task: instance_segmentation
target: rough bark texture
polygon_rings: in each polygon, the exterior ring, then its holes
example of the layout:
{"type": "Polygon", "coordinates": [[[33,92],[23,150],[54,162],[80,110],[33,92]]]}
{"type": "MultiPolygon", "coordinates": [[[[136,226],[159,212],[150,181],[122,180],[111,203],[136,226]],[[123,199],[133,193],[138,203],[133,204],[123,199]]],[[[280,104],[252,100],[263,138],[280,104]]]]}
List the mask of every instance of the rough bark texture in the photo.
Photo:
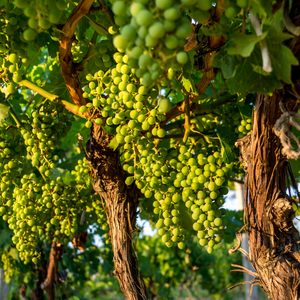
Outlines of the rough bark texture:
{"type": "Polygon", "coordinates": [[[134,185],[128,186],[125,183],[126,176],[120,163],[119,152],[111,149],[107,147],[111,139],[109,135],[103,131],[100,126],[93,126],[91,138],[86,147],[89,162],[92,168],[91,177],[93,181],[94,190],[99,194],[104,202],[110,230],[110,234],[114,256],[114,263],[115,269],[114,274],[118,279],[123,293],[128,300],[146,300],[146,289],[138,269],[138,265],[137,256],[133,247],[133,236],[137,214],[138,200],[139,191],[134,185]]]}
{"type": "MultiPolygon", "coordinates": [[[[300,67],[293,67],[292,73],[293,87],[285,85],[283,89],[275,92],[271,97],[258,94],[252,132],[237,143],[240,148],[242,161],[246,172],[245,185],[245,216],[247,223],[247,231],[249,242],[249,258],[256,272],[256,281],[272,300],[289,300],[300,299],[300,244],[299,233],[293,225],[295,213],[292,207],[293,200],[286,192],[289,178],[293,180],[293,175],[288,161],[281,153],[282,147],[278,138],[274,133],[274,125],[281,114],[279,104],[280,100],[289,111],[297,111],[300,103],[300,67]]],[[[299,60],[300,57],[300,37],[289,40],[288,45],[299,60]]],[[[299,16],[300,1],[295,1],[292,11],[295,16],[299,16]]],[[[300,18],[294,18],[295,23],[300,22],[300,18]]]]}
{"type": "Polygon", "coordinates": [[[43,283],[41,284],[41,288],[46,291],[48,300],[55,300],[55,284],[57,283],[57,279],[56,276],[57,272],[58,262],[62,255],[63,254],[64,246],[53,241],[52,246],[50,252],[47,270],[47,276],[43,283]]]}

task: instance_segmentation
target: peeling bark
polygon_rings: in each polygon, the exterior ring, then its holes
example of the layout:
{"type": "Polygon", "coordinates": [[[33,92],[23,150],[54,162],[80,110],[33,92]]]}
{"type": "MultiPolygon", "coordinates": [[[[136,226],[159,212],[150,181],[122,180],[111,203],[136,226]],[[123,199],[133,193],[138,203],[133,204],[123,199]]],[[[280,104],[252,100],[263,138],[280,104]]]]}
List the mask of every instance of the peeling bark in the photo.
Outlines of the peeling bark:
{"type": "Polygon", "coordinates": [[[107,147],[112,137],[104,132],[100,126],[93,126],[91,138],[86,147],[89,162],[92,170],[90,175],[93,181],[94,190],[97,192],[105,203],[105,208],[108,220],[114,256],[114,263],[115,269],[114,274],[118,279],[122,291],[128,300],[146,300],[146,289],[138,269],[138,264],[137,255],[134,250],[133,234],[135,230],[138,202],[139,191],[135,185],[127,186],[125,183],[126,176],[122,168],[118,151],[114,151],[107,147]]]}
{"type": "MultiPolygon", "coordinates": [[[[249,241],[249,259],[256,271],[255,280],[272,300],[289,300],[300,299],[300,242],[299,233],[293,224],[295,213],[292,207],[293,199],[286,192],[290,180],[296,186],[289,162],[282,153],[282,146],[279,139],[274,132],[274,126],[281,113],[279,106],[280,100],[289,111],[296,112],[300,105],[300,68],[297,66],[292,68],[292,78],[294,86],[285,85],[281,91],[275,90],[272,96],[266,96],[259,94],[256,101],[253,129],[247,136],[237,142],[237,146],[240,147],[241,158],[246,173],[245,184],[245,215],[247,226],[247,233],[249,241]]],[[[288,41],[288,45],[298,59],[300,58],[300,38],[297,37],[288,41]]],[[[299,16],[300,1],[295,1],[293,13],[299,16]]],[[[300,22],[299,17],[296,22],[300,22]]]]}

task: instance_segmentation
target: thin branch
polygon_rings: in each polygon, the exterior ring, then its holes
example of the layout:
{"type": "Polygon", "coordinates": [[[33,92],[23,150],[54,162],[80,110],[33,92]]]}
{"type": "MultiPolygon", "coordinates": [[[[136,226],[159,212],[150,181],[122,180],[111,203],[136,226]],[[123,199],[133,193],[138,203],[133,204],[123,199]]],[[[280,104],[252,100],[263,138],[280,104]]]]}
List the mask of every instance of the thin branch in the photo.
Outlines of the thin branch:
{"type": "Polygon", "coordinates": [[[65,108],[74,114],[83,118],[85,118],[85,116],[79,112],[79,107],[76,105],[65,100],[60,99],[60,97],[47,91],[41,87],[32,82],[27,79],[25,79],[18,83],[36,92],[52,102],[56,104],[65,108]]]}
{"type": "Polygon", "coordinates": [[[249,283],[253,284],[258,280],[255,279],[250,281],[241,282],[232,286],[227,289],[230,290],[238,286],[245,284],[251,284],[249,283]]]}

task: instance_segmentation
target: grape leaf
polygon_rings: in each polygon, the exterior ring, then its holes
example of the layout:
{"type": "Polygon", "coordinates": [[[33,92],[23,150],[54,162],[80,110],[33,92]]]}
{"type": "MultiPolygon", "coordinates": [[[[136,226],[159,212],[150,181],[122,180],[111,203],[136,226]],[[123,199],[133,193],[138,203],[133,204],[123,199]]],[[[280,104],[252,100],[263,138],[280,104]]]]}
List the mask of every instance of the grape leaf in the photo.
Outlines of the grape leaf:
{"type": "Polygon", "coordinates": [[[226,163],[230,163],[230,162],[234,161],[235,157],[235,152],[234,154],[233,149],[235,149],[236,135],[231,131],[224,127],[218,127],[217,131],[217,135],[219,139],[221,146],[221,154],[223,158],[226,163]]]}
{"type": "Polygon", "coordinates": [[[260,16],[258,17],[262,17],[271,16],[272,14],[273,7],[272,6],[270,0],[253,0],[252,2],[252,6],[253,12],[254,14],[260,16]]]}
{"type": "Polygon", "coordinates": [[[214,60],[214,66],[220,67],[223,73],[227,74],[226,66],[232,69],[236,68],[235,69],[235,73],[231,77],[226,80],[229,90],[231,94],[239,93],[243,95],[250,93],[256,93],[271,94],[274,89],[279,89],[283,87],[280,81],[273,72],[271,73],[267,73],[262,70],[262,65],[261,50],[259,45],[256,45],[254,50],[249,57],[244,59],[240,56],[234,55],[232,59],[225,57],[231,55],[227,54],[217,61],[214,60]],[[230,62],[237,64],[234,66],[230,65],[230,62]],[[226,61],[228,64],[222,64],[222,61],[226,61]]]}
{"type": "Polygon", "coordinates": [[[283,41],[294,37],[289,34],[280,32],[273,26],[265,25],[263,29],[268,31],[268,36],[267,34],[266,40],[273,69],[273,72],[277,79],[281,80],[287,83],[292,84],[291,77],[291,65],[298,65],[299,63],[295,56],[293,54],[291,50],[286,46],[282,44],[283,41]]]}
{"type": "Polygon", "coordinates": [[[10,107],[8,105],[1,103],[0,104],[0,121],[6,119],[9,115],[10,107]]]}
{"type": "Polygon", "coordinates": [[[193,81],[190,75],[191,74],[185,74],[185,76],[182,76],[181,83],[182,81],[183,86],[186,90],[188,92],[193,92],[194,94],[198,94],[193,81]]]}
{"type": "Polygon", "coordinates": [[[245,34],[237,33],[233,35],[232,36],[229,43],[229,47],[228,47],[227,51],[229,55],[240,55],[244,57],[249,57],[254,49],[255,45],[261,40],[265,38],[267,35],[267,31],[266,33],[265,31],[263,35],[259,37],[254,34],[245,34]]]}
{"type": "Polygon", "coordinates": [[[18,252],[16,248],[11,248],[9,252],[9,254],[14,260],[18,260],[18,252]]]}
{"type": "Polygon", "coordinates": [[[114,151],[118,148],[119,144],[117,141],[117,139],[115,136],[110,142],[108,146],[110,148],[114,150],[114,151]]]}
{"type": "Polygon", "coordinates": [[[237,67],[239,63],[240,63],[242,59],[240,56],[234,55],[228,55],[227,52],[227,48],[223,47],[216,55],[214,58],[213,62],[213,66],[219,68],[221,68],[222,72],[223,75],[225,79],[228,79],[235,76],[237,67]]]}
{"type": "Polygon", "coordinates": [[[45,45],[48,49],[48,52],[51,57],[54,58],[56,57],[57,53],[59,50],[59,42],[56,40],[52,39],[50,35],[44,32],[38,33],[37,40],[39,47],[44,47],[45,45]]]}
{"type": "Polygon", "coordinates": [[[75,32],[78,40],[82,39],[84,36],[86,32],[90,25],[89,26],[89,21],[85,18],[81,18],[76,27],[76,28],[75,32]]]}
{"type": "Polygon", "coordinates": [[[115,135],[116,133],[116,127],[118,126],[114,126],[115,125],[111,126],[103,126],[102,129],[107,133],[110,135],[115,135]]]}

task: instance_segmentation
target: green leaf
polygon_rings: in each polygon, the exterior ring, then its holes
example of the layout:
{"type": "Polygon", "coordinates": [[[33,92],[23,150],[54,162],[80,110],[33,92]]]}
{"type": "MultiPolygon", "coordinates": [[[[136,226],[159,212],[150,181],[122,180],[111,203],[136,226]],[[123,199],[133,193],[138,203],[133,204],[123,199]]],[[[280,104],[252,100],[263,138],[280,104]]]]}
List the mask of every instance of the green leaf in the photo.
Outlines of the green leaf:
{"type": "Polygon", "coordinates": [[[75,30],[78,41],[79,40],[83,38],[87,30],[90,26],[89,21],[85,18],[81,18],[76,27],[76,32],[75,30]]]}
{"type": "Polygon", "coordinates": [[[7,0],[0,0],[0,7],[4,6],[7,2],[7,0]]]}
{"type": "Polygon", "coordinates": [[[214,23],[212,26],[208,27],[204,27],[203,26],[202,31],[205,36],[212,36],[221,35],[225,32],[227,32],[227,28],[217,23],[214,23]]]}
{"type": "Polygon", "coordinates": [[[285,82],[292,85],[291,76],[291,65],[298,65],[299,63],[295,56],[293,54],[291,50],[286,46],[282,44],[282,42],[293,37],[289,34],[278,31],[274,26],[266,25],[263,29],[269,32],[268,33],[266,40],[273,69],[273,72],[277,79],[285,82]]]}
{"type": "Polygon", "coordinates": [[[237,33],[233,35],[232,36],[230,40],[229,46],[227,51],[229,55],[240,55],[244,57],[249,57],[253,51],[256,44],[267,36],[267,32],[263,32],[265,33],[263,35],[259,37],[254,34],[245,34],[237,33]]]}
{"type": "Polygon", "coordinates": [[[237,67],[239,63],[240,63],[242,58],[240,56],[234,55],[229,55],[227,54],[227,50],[226,48],[222,48],[216,55],[214,58],[213,62],[213,66],[219,68],[221,68],[222,72],[223,75],[225,79],[228,79],[235,76],[237,67]]]}
{"type": "Polygon", "coordinates": [[[102,25],[103,24],[98,23],[92,19],[92,18],[85,15],[85,17],[89,20],[89,24],[93,27],[96,32],[104,36],[107,36],[107,32],[101,27],[102,25]],[[100,24],[101,26],[99,26],[100,24]]]}
{"type": "Polygon", "coordinates": [[[14,260],[18,260],[18,252],[16,248],[11,248],[9,252],[9,254],[14,260]]]}
{"type": "Polygon", "coordinates": [[[252,0],[252,5],[253,13],[258,16],[262,18],[262,17],[271,16],[272,14],[273,7],[272,6],[270,0],[252,0]]]}
{"type": "MultiPolygon", "coordinates": [[[[226,82],[229,88],[231,94],[239,93],[243,95],[250,93],[256,93],[269,94],[273,93],[273,89],[281,89],[282,87],[281,81],[275,76],[274,72],[270,73],[266,76],[262,69],[262,63],[261,50],[259,45],[256,45],[254,50],[250,56],[250,57],[242,59],[241,56],[235,56],[240,58],[239,63],[235,66],[236,68],[234,76],[230,77],[226,82]]],[[[225,65],[221,65],[222,72],[228,72],[225,70],[226,66],[225,65]]]]}
{"type": "Polygon", "coordinates": [[[0,121],[6,119],[9,115],[10,107],[8,105],[0,103],[0,121]]]}
{"type": "Polygon", "coordinates": [[[47,46],[49,55],[53,58],[55,58],[59,49],[59,42],[53,39],[52,39],[50,35],[44,32],[38,33],[37,40],[39,47],[42,47],[47,46]]]}
{"type": "Polygon", "coordinates": [[[2,249],[6,249],[10,246],[12,245],[12,241],[11,237],[12,233],[7,227],[7,229],[1,230],[0,233],[0,246],[2,249]]]}
{"type": "Polygon", "coordinates": [[[102,128],[107,134],[111,135],[115,135],[116,133],[116,127],[118,126],[103,126],[102,128]]]}
{"type": "Polygon", "coordinates": [[[119,144],[117,141],[117,139],[115,136],[110,142],[108,146],[108,147],[113,149],[114,151],[118,148],[119,144]]]}
{"type": "Polygon", "coordinates": [[[236,135],[231,131],[224,127],[219,127],[217,130],[217,135],[219,139],[221,146],[221,154],[225,162],[228,163],[232,162],[235,158],[235,153],[234,155],[233,149],[235,149],[236,135]]]}
{"type": "Polygon", "coordinates": [[[59,177],[63,177],[66,172],[67,171],[61,168],[55,168],[51,170],[52,172],[51,176],[49,177],[53,180],[55,180],[59,177]]]}
{"type": "Polygon", "coordinates": [[[238,106],[239,111],[243,119],[245,120],[249,118],[251,118],[252,111],[250,106],[249,105],[246,105],[242,106],[238,106]]]}
{"type": "Polygon", "coordinates": [[[196,94],[198,94],[193,81],[190,75],[191,74],[186,73],[183,77],[182,75],[181,83],[182,82],[184,88],[185,88],[187,92],[192,92],[196,94]]]}
{"type": "Polygon", "coordinates": [[[58,41],[54,40],[51,37],[50,41],[47,46],[48,48],[48,52],[51,57],[54,58],[57,56],[57,52],[59,51],[59,45],[60,45],[58,41]]]}

